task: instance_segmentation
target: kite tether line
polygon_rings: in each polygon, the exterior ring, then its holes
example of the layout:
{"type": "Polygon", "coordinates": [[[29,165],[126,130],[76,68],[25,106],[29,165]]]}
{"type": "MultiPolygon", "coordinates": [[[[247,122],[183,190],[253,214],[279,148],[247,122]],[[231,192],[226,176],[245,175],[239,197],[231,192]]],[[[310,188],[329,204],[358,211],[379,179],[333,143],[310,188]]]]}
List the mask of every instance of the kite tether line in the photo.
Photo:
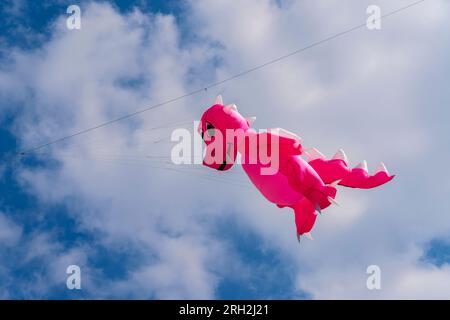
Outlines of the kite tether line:
{"type": "MultiPolygon", "coordinates": [[[[153,105],[122,116],[73,133],[24,150],[17,152],[15,156],[24,156],[38,150],[49,146],[90,132],[133,117],[158,108],[184,99],[202,92],[206,92],[210,89],[244,76],[248,74],[264,68],[315,47],[335,39],[362,28],[366,26],[366,22],[361,24],[340,32],[336,33],[321,40],[315,42],[296,50],[263,63],[226,78],[209,84],[200,88],[174,98],[169,99],[153,105]]],[[[375,21],[390,17],[391,16],[426,1],[427,0],[419,0],[380,16],[381,17],[371,20],[375,21]]]]}

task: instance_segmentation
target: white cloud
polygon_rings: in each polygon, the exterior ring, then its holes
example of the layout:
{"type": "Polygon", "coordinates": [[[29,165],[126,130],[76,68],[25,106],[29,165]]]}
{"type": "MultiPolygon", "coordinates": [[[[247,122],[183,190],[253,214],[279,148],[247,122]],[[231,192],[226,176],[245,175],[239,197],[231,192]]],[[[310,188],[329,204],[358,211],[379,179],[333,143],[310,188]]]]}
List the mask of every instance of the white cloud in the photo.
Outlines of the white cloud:
{"type": "Polygon", "coordinates": [[[394,279],[394,284],[392,287],[392,291],[387,291],[387,298],[402,299],[445,299],[447,300],[450,295],[450,291],[448,288],[448,284],[450,280],[450,267],[447,265],[439,268],[434,266],[420,267],[416,267],[412,266],[399,275],[398,278],[394,279]]]}
{"type": "Polygon", "coordinates": [[[0,242],[5,246],[10,246],[16,244],[19,239],[20,239],[22,232],[22,228],[18,225],[12,221],[6,216],[2,213],[0,211],[0,242]]]}
{"type": "Polygon", "coordinates": [[[17,298],[17,296],[10,294],[10,290],[14,292],[20,292],[20,297],[27,299],[38,299],[44,297],[48,294],[55,288],[64,289],[67,276],[66,271],[67,267],[72,264],[78,265],[87,273],[82,278],[83,283],[88,290],[92,284],[91,276],[96,276],[95,270],[91,270],[85,260],[91,249],[87,247],[77,247],[67,250],[59,243],[55,242],[56,236],[50,232],[34,232],[30,234],[25,234],[22,227],[10,219],[6,214],[0,213],[0,241],[2,244],[2,249],[0,252],[0,258],[2,262],[0,269],[1,286],[0,293],[0,297],[5,298],[17,298]],[[27,269],[26,276],[19,278],[15,275],[15,271],[25,269],[27,269]],[[13,254],[9,251],[13,250],[13,254]]]}
{"type": "MultiPolygon", "coordinates": [[[[398,176],[391,184],[374,191],[354,190],[338,193],[338,200],[344,204],[341,208],[327,210],[327,216],[321,217],[313,233],[317,235],[314,244],[307,243],[300,250],[294,246],[293,231],[287,232],[286,225],[279,226],[271,220],[279,217],[279,211],[265,203],[257,211],[251,224],[266,234],[270,224],[270,239],[296,258],[299,266],[298,287],[312,293],[315,298],[330,297],[335,292],[334,297],[367,297],[365,269],[371,263],[385,264],[400,255],[410,252],[410,247],[449,232],[450,226],[448,215],[443,214],[449,207],[438,208],[439,196],[430,189],[448,190],[448,183],[435,181],[441,169],[425,165],[429,160],[427,150],[433,150],[439,159],[448,159],[448,152],[442,150],[443,138],[432,131],[433,122],[423,123],[424,114],[437,116],[440,104],[422,106],[428,94],[421,87],[429,70],[442,68],[449,50],[443,39],[448,36],[447,20],[437,12],[448,4],[441,2],[427,3],[384,20],[382,32],[375,33],[364,29],[320,46],[238,81],[226,85],[224,91],[241,105],[240,111],[258,115],[258,126],[281,126],[301,134],[307,145],[317,147],[330,157],[338,147],[344,147],[353,164],[366,158],[371,166],[375,166],[377,161],[384,160],[398,176]],[[271,211],[272,216],[262,214],[260,210],[271,211]]],[[[226,1],[215,3],[196,1],[193,19],[206,37],[221,41],[226,49],[223,54],[225,63],[218,73],[228,75],[358,24],[365,19],[365,10],[369,2],[345,5],[341,2],[311,3],[288,2],[280,8],[273,2],[246,2],[252,9],[235,10],[237,5],[226,1]],[[261,37],[255,36],[255,28],[265,34],[261,37]],[[234,21],[228,24],[217,23],[219,13],[221,21],[234,21]],[[252,26],[259,21],[259,28],[252,26]]],[[[412,268],[418,255],[406,260],[388,270],[394,277],[401,278],[404,268],[426,273],[430,268],[412,268]]],[[[384,14],[408,3],[407,1],[379,3],[384,14]]],[[[386,297],[402,297],[402,291],[397,289],[398,281],[380,294],[386,297]]],[[[442,298],[450,296],[449,291],[438,291],[442,298]]],[[[445,97],[444,90],[431,94],[445,97]]],[[[445,81],[432,78],[427,81],[445,81]]]]}
{"type": "MultiPolygon", "coordinates": [[[[62,162],[59,169],[22,169],[20,178],[24,187],[45,202],[63,202],[69,199],[70,212],[84,230],[102,233],[105,243],[125,240],[140,244],[148,253],[148,262],[124,280],[109,284],[120,296],[172,298],[213,298],[219,281],[240,265],[232,250],[219,235],[210,231],[220,215],[227,215],[261,236],[263,244],[280,251],[298,271],[296,287],[311,293],[316,298],[372,297],[365,287],[367,264],[380,264],[392,280],[376,297],[420,297],[412,278],[418,274],[421,283],[430,280],[430,286],[447,277],[448,269],[416,265],[421,252],[415,245],[450,231],[450,217],[443,215],[448,205],[436,211],[436,199],[443,199],[450,186],[439,182],[436,193],[429,192],[436,183],[437,168],[417,169],[429,160],[424,151],[437,149],[441,142],[427,123],[423,123],[424,108],[419,101],[430,93],[419,90],[424,70],[437,69],[449,52],[443,40],[449,37],[446,22],[435,7],[448,5],[441,1],[422,5],[389,18],[378,33],[360,30],[201,95],[178,102],[58,145],[49,154],[62,162]],[[236,102],[244,114],[258,116],[257,127],[282,127],[301,134],[307,146],[316,146],[330,157],[337,148],[344,147],[353,164],[366,158],[372,164],[383,159],[399,176],[390,184],[377,190],[347,190],[337,195],[343,207],[328,210],[319,220],[315,230],[316,240],[297,246],[292,214],[288,209],[280,210],[266,201],[252,187],[231,189],[231,182],[243,177],[239,167],[218,177],[218,173],[206,171],[192,175],[160,169],[164,159],[149,160],[145,155],[168,156],[170,145],[153,141],[167,136],[170,129],[148,130],[161,124],[197,118],[216,93],[223,93],[226,102],[236,102]]],[[[137,11],[122,16],[107,4],[92,4],[83,9],[82,31],[67,31],[63,18],[55,22],[53,38],[40,51],[11,53],[15,62],[10,71],[0,71],[0,86],[10,99],[20,99],[24,107],[17,131],[24,146],[32,145],[92,126],[200,87],[205,81],[223,78],[342,30],[365,21],[365,3],[343,5],[339,2],[283,2],[281,6],[274,1],[247,1],[239,6],[229,1],[191,1],[185,24],[197,39],[183,39],[175,19],[166,15],[145,15],[137,11]],[[216,70],[214,60],[222,61],[216,70]]],[[[385,1],[380,4],[383,10],[389,11],[407,3],[385,1]]],[[[438,290],[439,297],[449,297],[448,290],[438,290]]],[[[439,106],[431,105],[426,111],[433,114],[439,106]]],[[[105,296],[101,288],[93,288],[98,296],[105,296]]]]}

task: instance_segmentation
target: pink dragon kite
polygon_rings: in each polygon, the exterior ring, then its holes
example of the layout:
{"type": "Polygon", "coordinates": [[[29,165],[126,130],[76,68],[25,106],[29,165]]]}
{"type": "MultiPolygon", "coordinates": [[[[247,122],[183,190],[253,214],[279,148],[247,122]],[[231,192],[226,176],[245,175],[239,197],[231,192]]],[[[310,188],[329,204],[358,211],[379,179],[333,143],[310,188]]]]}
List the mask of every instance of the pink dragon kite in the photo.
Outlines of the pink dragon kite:
{"type": "Polygon", "coordinates": [[[354,168],[348,168],[347,159],[343,150],[339,150],[332,159],[327,160],[316,148],[303,150],[300,138],[294,134],[282,129],[272,129],[258,133],[250,127],[255,118],[244,118],[238,111],[234,104],[224,106],[222,96],[218,96],[214,104],[203,113],[199,124],[198,131],[206,145],[206,151],[202,164],[220,171],[228,170],[233,166],[239,153],[241,157],[242,167],[252,182],[265,197],[280,208],[289,207],[294,210],[298,241],[303,234],[312,240],[310,232],[316,220],[317,214],[332,204],[336,204],[336,185],[354,188],[368,189],[380,186],[392,180],[394,176],[389,174],[382,162],[375,174],[369,175],[366,161],[354,168]],[[305,160],[300,156],[306,156],[305,160]]]}

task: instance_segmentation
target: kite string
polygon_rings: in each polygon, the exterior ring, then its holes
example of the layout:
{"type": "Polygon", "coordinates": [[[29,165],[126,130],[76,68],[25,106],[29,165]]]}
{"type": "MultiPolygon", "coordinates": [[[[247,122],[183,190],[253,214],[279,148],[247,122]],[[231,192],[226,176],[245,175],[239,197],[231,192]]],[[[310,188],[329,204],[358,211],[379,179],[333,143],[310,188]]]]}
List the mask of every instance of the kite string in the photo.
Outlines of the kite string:
{"type": "MultiPolygon", "coordinates": [[[[366,26],[366,22],[343,31],[337,33],[315,42],[296,50],[243,71],[229,77],[209,84],[200,88],[174,98],[169,99],[148,107],[99,124],[47,142],[18,152],[17,151],[16,155],[24,156],[38,150],[49,146],[90,132],[118,122],[138,115],[143,113],[184,99],[204,91],[206,92],[210,89],[234,80],[243,76],[261,69],[298,54],[324,43],[335,39],[366,26]]],[[[395,14],[424,2],[427,0],[419,0],[380,16],[380,17],[373,19],[373,21],[381,20],[383,18],[387,18],[395,14]]]]}
{"type": "MultiPolygon", "coordinates": [[[[84,161],[94,160],[95,161],[102,161],[103,163],[133,166],[144,166],[152,168],[159,168],[154,165],[164,165],[164,168],[169,169],[174,169],[178,170],[182,169],[191,173],[218,179],[224,182],[246,183],[249,180],[244,176],[233,175],[235,176],[224,175],[219,178],[216,173],[208,171],[207,169],[197,164],[175,164],[170,161],[170,157],[160,156],[126,156],[102,154],[83,154],[85,155],[69,153],[65,153],[60,156],[61,159],[68,158],[84,161]]],[[[75,163],[69,162],[63,162],[66,164],[70,164],[75,165],[75,163]]]]}
{"type": "MultiPolygon", "coordinates": [[[[112,138],[109,136],[98,136],[96,137],[90,137],[86,140],[84,139],[78,143],[71,143],[70,146],[71,148],[84,147],[95,147],[96,151],[109,147],[109,144],[101,143],[108,139],[108,141],[112,138]]],[[[172,122],[164,124],[146,129],[140,132],[142,136],[143,135],[151,131],[160,131],[165,129],[180,128],[184,128],[189,125],[190,127],[192,124],[192,128],[185,128],[188,129],[192,129],[193,131],[194,120],[185,120],[183,121],[172,122]]],[[[149,144],[172,143],[170,135],[165,132],[160,134],[158,138],[154,140],[149,142],[149,144]]],[[[51,154],[51,150],[46,151],[36,151],[32,153],[35,155],[42,155],[51,154]]]]}
{"type": "Polygon", "coordinates": [[[168,170],[174,172],[187,174],[213,181],[215,181],[247,188],[250,186],[244,183],[248,180],[246,179],[239,179],[239,177],[235,177],[238,179],[233,179],[233,177],[224,176],[219,178],[218,176],[203,170],[197,172],[183,169],[184,170],[180,170],[176,165],[168,166],[168,163],[160,163],[165,166],[158,165],[158,162],[154,163],[135,162],[125,161],[114,161],[114,159],[110,159],[94,158],[94,160],[98,160],[103,161],[107,164],[118,165],[126,165],[140,167],[146,167],[154,169],[168,170]]]}

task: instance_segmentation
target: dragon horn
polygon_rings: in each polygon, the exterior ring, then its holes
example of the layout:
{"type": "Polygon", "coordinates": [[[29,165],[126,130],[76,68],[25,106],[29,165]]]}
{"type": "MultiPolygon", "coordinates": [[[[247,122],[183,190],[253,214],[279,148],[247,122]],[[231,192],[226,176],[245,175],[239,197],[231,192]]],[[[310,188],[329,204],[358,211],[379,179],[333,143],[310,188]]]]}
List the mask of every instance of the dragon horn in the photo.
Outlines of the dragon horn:
{"type": "Polygon", "coordinates": [[[221,95],[218,95],[215,100],[214,105],[220,104],[218,105],[223,105],[223,100],[221,95]]]}

